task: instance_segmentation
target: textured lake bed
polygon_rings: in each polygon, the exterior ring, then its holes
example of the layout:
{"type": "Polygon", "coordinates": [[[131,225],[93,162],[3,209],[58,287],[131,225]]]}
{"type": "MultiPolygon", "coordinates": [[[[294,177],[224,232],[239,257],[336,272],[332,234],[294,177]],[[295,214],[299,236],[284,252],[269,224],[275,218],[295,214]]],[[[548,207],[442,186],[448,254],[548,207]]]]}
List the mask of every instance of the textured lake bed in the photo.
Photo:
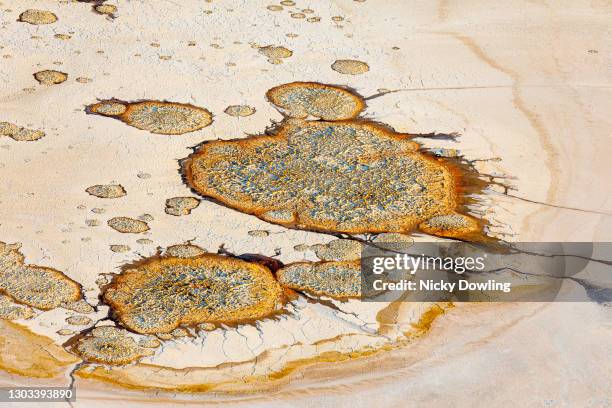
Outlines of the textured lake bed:
{"type": "MultiPolygon", "coordinates": [[[[356,280],[360,241],[429,241],[447,238],[475,241],[611,241],[612,222],[609,181],[611,83],[608,5],[604,2],[531,2],[281,1],[103,1],[0,0],[0,260],[0,382],[1,386],[76,385],[78,398],[73,406],[200,404],[259,406],[405,406],[407,400],[419,406],[532,405],[577,406],[609,404],[611,308],[595,303],[372,303],[359,301],[356,280]]],[[[584,289],[567,281],[568,291],[584,289]]]]}

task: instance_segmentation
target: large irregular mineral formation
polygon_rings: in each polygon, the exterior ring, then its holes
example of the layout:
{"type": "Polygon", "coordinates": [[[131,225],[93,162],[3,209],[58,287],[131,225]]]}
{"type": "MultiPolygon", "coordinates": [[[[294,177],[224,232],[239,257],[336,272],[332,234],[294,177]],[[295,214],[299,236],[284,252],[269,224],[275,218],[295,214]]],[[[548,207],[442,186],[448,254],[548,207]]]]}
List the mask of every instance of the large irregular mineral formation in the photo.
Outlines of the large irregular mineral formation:
{"type": "Polygon", "coordinates": [[[213,198],[228,206],[273,223],[300,229],[358,234],[391,232],[408,233],[420,226],[422,231],[446,237],[476,239],[482,227],[474,218],[459,214],[462,198],[459,194],[461,182],[459,170],[448,161],[428,155],[409,135],[397,133],[383,126],[356,117],[366,107],[361,97],[346,89],[322,84],[297,82],[279,86],[268,91],[267,96],[287,117],[273,134],[229,141],[214,141],[203,144],[199,150],[182,163],[187,183],[201,195],[213,198]],[[440,224],[444,219],[457,220],[461,222],[440,224]],[[323,120],[304,120],[312,116],[323,120]]]}
{"type": "Polygon", "coordinates": [[[279,309],[283,291],[270,270],[263,266],[233,258],[212,254],[202,254],[192,258],[164,257],[152,257],[127,268],[111,284],[104,294],[104,301],[110,305],[117,318],[126,328],[139,333],[169,333],[180,325],[194,325],[206,322],[233,323],[247,322],[272,315],[279,309]]]}

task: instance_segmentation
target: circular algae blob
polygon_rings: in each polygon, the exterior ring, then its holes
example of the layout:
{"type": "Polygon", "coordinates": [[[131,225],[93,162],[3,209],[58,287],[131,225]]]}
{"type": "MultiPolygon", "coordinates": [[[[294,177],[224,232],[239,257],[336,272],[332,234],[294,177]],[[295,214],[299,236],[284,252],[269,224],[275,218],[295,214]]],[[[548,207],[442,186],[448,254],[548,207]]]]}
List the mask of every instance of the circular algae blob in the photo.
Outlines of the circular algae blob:
{"type": "Polygon", "coordinates": [[[200,200],[194,197],[172,197],[174,198],[167,199],[165,205],[166,205],[165,212],[170,215],[181,216],[190,214],[192,210],[198,207],[200,203],[200,200]]]}
{"type": "Polygon", "coordinates": [[[65,319],[66,322],[72,325],[76,325],[79,326],[84,325],[88,325],[92,323],[92,321],[89,317],[80,315],[73,315],[75,316],[70,316],[65,319]]]}
{"type": "Polygon", "coordinates": [[[197,257],[207,252],[202,248],[196,245],[190,244],[178,244],[167,247],[163,255],[167,257],[186,258],[190,258],[197,257]]]}
{"type": "Polygon", "coordinates": [[[63,83],[67,80],[68,76],[67,74],[59,71],[51,70],[44,70],[35,73],[34,76],[39,83],[43,85],[51,85],[63,83]]]}
{"type": "Polygon", "coordinates": [[[147,223],[143,221],[126,217],[115,217],[110,219],[107,223],[110,227],[119,232],[124,233],[142,233],[149,230],[149,227],[147,223]]]}
{"type": "Polygon", "coordinates": [[[94,10],[99,14],[108,15],[112,17],[118,10],[116,6],[114,5],[105,4],[102,4],[94,6],[94,10]]]}
{"type": "Polygon", "coordinates": [[[120,244],[116,244],[114,245],[110,245],[109,247],[112,252],[118,253],[122,253],[129,252],[131,248],[127,245],[120,244]]]}
{"type": "Polygon", "coordinates": [[[279,308],[283,291],[269,269],[261,265],[213,254],[203,254],[194,258],[155,257],[147,259],[125,269],[123,273],[117,276],[103,295],[105,302],[110,306],[118,320],[129,329],[142,334],[168,333],[182,325],[193,325],[206,322],[235,323],[255,320],[271,315],[279,308]]]}
{"type": "Polygon", "coordinates": [[[18,21],[28,23],[34,25],[42,25],[55,23],[58,20],[56,15],[50,11],[34,9],[29,9],[20,14],[18,21]]]}
{"type": "Polygon", "coordinates": [[[123,186],[118,184],[108,184],[106,185],[97,185],[91,186],[86,189],[86,192],[91,195],[100,198],[105,198],[110,199],[124,197],[127,193],[123,186]]]}
{"type": "Polygon", "coordinates": [[[151,348],[137,344],[135,340],[129,336],[127,331],[111,326],[106,327],[99,327],[92,330],[90,334],[78,340],[74,348],[77,353],[87,361],[101,363],[111,365],[124,365],[138,360],[146,356],[152,356],[154,352],[151,348]]]}
{"type": "Polygon", "coordinates": [[[248,235],[254,237],[261,238],[268,237],[270,234],[270,232],[266,230],[250,230],[252,231],[248,231],[248,235]]]}
{"type": "Polygon", "coordinates": [[[126,112],[121,116],[123,121],[131,126],[157,134],[178,135],[195,131],[210,125],[212,122],[212,115],[208,110],[187,104],[167,102],[148,101],[129,104],[126,112]]]}
{"type": "Polygon", "coordinates": [[[97,114],[112,117],[122,121],[130,126],[156,134],[173,135],[178,135],[195,131],[208,126],[212,123],[212,115],[208,110],[192,105],[172,102],[158,101],[125,102],[116,100],[106,100],[86,107],[86,113],[97,114]]]}
{"type": "Polygon", "coordinates": [[[296,290],[305,292],[319,296],[327,296],[340,299],[352,298],[360,296],[361,292],[361,266],[360,261],[336,261],[316,263],[304,262],[291,264],[277,271],[276,275],[281,285],[296,290]]]}
{"type": "Polygon", "coordinates": [[[226,108],[224,112],[228,115],[230,116],[237,117],[244,117],[252,115],[256,112],[255,108],[245,105],[231,105],[226,108]]]}
{"type": "Polygon", "coordinates": [[[347,75],[357,75],[362,74],[369,71],[369,65],[364,62],[356,60],[337,60],[330,66],[333,70],[339,73],[347,75]]]}
{"type": "Polygon", "coordinates": [[[363,99],[347,90],[338,87],[310,82],[294,82],[270,89],[266,95],[270,102],[284,110],[289,117],[296,118],[306,118],[310,115],[325,120],[344,120],[356,117],[366,107],[363,99]]]}
{"type": "Polygon", "coordinates": [[[266,46],[259,48],[259,53],[271,59],[288,58],[292,56],[294,52],[282,46],[266,46]]]}

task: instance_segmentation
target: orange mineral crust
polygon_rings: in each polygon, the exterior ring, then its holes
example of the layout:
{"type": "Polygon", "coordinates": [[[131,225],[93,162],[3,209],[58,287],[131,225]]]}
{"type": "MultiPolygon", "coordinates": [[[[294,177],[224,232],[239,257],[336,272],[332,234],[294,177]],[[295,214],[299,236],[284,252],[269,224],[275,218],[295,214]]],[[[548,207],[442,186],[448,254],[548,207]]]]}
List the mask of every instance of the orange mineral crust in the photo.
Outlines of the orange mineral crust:
{"type": "MultiPolygon", "coordinates": [[[[293,228],[327,232],[356,234],[392,232],[409,233],[422,224],[427,232],[438,233],[438,229],[428,228],[424,222],[431,218],[454,214],[461,210],[462,199],[459,195],[462,175],[458,167],[422,151],[409,135],[397,133],[386,127],[361,119],[318,121],[287,118],[279,126],[274,134],[237,140],[207,142],[182,164],[187,184],[202,195],[213,198],[228,206],[270,222],[293,228]]],[[[290,116],[300,118],[309,115],[325,118],[344,119],[358,113],[363,106],[362,98],[342,88],[312,83],[292,83],[274,88],[268,92],[268,98],[288,112],[290,116]]],[[[479,223],[475,228],[460,226],[453,236],[462,237],[466,231],[473,235],[481,230],[479,223]]],[[[448,230],[438,235],[449,236],[448,230]]]]}
{"type": "Polygon", "coordinates": [[[86,109],[87,113],[115,118],[133,127],[156,134],[173,135],[179,135],[199,130],[208,126],[213,122],[212,114],[206,109],[189,104],[161,101],[148,100],[133,102],[128,102],[112,99],[103,101],[90,105],[86,109]]]}
{"type": "Polygon", "coordinates": [[[316,117],[325,120],[341,120],[355,118],[365,108],[365,104],[362,98],[343,88],[311,82],[294,82],[272,88],[266,94],[269,101],[283,110],[286,115],[293,118],[306,118],[310,116],[316,117]]]}
{"type": "Polygon", "coordinates": [[[235,323],[251,321],[273,315],[280,307],[283,291],[270,270],[263,266],[233,258],[211,254],[204,254],[191,258],[163,257],[153,257],[127,267],[109,286],[103,296],[106,303],[110,306],[119,322],[128,329],[138,333],[168,333],[182,325],[193,325],[206,322],[235,323]]]}
{"type": "Polygon", "coordinates": [[[68,306],[81,299],[81,286],[76,282],[66,276],[61,272],[54,269],[25,263],[24,257],[20,251],[20,244],[7,244],[0,241],[0,294],[6,294],[19,303],[43,310],[48,310],[63,306],[68,306]]]}
{"type": "Polygon", "coordinates": [[[138,360],[143,357],[153,355],[154,351],[149,348],[141,346],[131,337],[127,331],[111,326],[102,326],[94,329],[87,335],[78,339],[74,347],[74,351],[89,362],[94,362],[111,365],[124,365],[138,360]]]}
{"type": "Polygon", "coordinates": [[[49,378],[59,377],[71,367],[80,362],[79,358],[67,352],[50,338],[33,332],[26,327],[0,318],[0,370],[26,377],[49,378]]]}

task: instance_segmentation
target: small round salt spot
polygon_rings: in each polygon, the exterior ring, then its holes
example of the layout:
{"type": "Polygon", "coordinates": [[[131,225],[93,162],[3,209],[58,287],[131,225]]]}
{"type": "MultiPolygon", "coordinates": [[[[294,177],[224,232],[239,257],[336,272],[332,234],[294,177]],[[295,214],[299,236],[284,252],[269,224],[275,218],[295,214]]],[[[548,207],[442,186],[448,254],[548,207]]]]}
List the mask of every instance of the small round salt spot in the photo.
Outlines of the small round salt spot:
{"type": "Polygon", "coordinates": [[[349,75],[357,75],[362,74],[369,71],[369,65],[364,62],[356,60],[336,60],[331,66],[333,70],[342,74],[349,75]]]}
{"type": "Polygon", "coordinates": [[[89,317],[80,315],[73,315],[75,316],[70,316],[64,320],[66,321],[66,322],[72,325],[87,325],[91,324],[92,320],[89,317]]]}
{"type": "Polygon", "coordinates": [[[110,245],[110,249],[112,252],[119,253],[123,253],[128,252],[130,251],[130,247],[126,245],[110,245]]]}
{"type": "Polygon", "coordinates": [[[68,77],[66,73],[58,71],[52,70],[44,70],[35,73],[34,76],[39,83],[43,85],[54,85],[62,83],[66,81],[68,77]]]}
{"type": "Polygon", "coordinates": [[[228,115],[230,116],[237,117],[244,117],[252,115],[256,112],[255,108],[245,105],[231,105],[226,108],[224,112],[228,115]]]}
{"type": "Polygon", "coordinates": [[[34,9],[29,9],[20,14],[18,21],[28,23],[34,25],[43,25],[55,23],[58,20],[56,15],[50,11],[34,9]]]}
{"type": "Polygon", "coordinates": [[[253,236],[251,237],[256,237],[260,238],[267,237],[270,235],[269,231],[265,230],[251,230],[253,231],[248,231],[248,235],[253,236]]]}

